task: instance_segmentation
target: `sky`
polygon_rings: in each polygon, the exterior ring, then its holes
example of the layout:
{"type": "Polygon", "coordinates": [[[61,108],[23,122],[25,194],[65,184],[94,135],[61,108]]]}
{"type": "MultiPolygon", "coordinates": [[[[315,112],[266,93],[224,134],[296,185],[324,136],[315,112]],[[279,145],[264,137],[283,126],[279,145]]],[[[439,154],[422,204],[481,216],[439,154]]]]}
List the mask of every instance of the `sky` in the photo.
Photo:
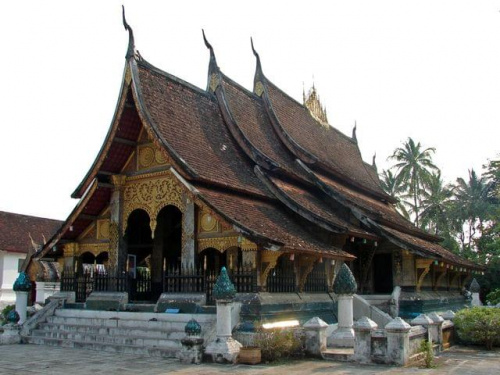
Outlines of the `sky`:
{"type": "Polygon", "coordinates": [[[0,210],[64,220],[78,202],[69,196],[86,174],[102,145],[116,106],[124,67],[128,36],[122,25],[121,4],[125,5],[128,22],[134,30],[136,47],[144,58],[157,67],[202,88],[206,87],[209,53],[203,42],[201,29],[205,30],[223,72],[248,89],[252,90],[255,62],[249,43],[252,36],[267,77],[295,99],[302,101],[302,92],[314,83],[322,102],[327,107],[329,123],[349,136],[356,121],[358,142],[365,161],[370,162],[376,152],[379,171],[392,165],[386,158],[409,137],[427,147],[436,147],[434,161],[441,168],[445,181],[454,182],[457,177],[466,177],[470,168],[480,171],[488,159],[497,158],[500,150],[500,1],[425,1],[315,1],[217,1],[114,1],[47,1],[22,0],[0,2],[0,69],[2,76],[0,95],[0,168],[0,210]]]}

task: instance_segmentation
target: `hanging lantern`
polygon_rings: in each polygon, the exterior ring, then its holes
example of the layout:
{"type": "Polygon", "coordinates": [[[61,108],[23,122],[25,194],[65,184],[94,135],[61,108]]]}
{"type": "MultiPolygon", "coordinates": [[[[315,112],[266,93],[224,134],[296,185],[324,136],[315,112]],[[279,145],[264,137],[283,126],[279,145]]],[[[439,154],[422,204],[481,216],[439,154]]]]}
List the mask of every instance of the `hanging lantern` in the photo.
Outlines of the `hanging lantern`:
{"type": "Polygon", "coordinates": [[[362,241],[363,244],[366,244],[367,242],[368,241],[364,238],[362,241]]]}
{"type": "Polygon", "coordinates": [[[374,243],[375,248],[376,247],[378,246],[378,242],[376,240],[374,243]]]}
{"type": "Polygon", "coordinates": [[[335,265],[335,261],[333,258],[331,261],[331,266],[334,266],[335,265]]]}
{"type": "Polygon", "coordinates": [[[438,266],[436,265],[438,265],[438,261],[436,259],[434,262],[434,265],[438,266]]]}
{"type": "Polygon", "coordinates": [[[350,240],[351,244],[352,243],[355,241],[355,237],[351,237],[350,240]]]}
{"type": "Polygon", "coordinates": [[[323,259],[321,256],[319,259],[319,263],[323,263],[323,259]]]}
{"type": "Polygon", "coordinates": [[[294,261],[294,257],[295,259],[293,252],[290,256],[290,261],[294,261]]]}

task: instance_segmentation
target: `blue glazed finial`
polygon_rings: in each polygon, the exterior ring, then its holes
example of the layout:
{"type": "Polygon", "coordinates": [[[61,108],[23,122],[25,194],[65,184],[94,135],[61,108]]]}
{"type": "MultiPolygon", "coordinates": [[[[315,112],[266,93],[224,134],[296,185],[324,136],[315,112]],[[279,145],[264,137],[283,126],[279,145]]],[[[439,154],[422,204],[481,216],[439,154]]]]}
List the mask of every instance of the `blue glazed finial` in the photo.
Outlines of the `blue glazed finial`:
{"type": "Polygon", "coordinates": [[[336,294],[351,295],[356,293],[357,289],[357,284],[353,275],[351,271],[348,266],[344,263],[341,268],[338,275],[335,279],[333,287],[333,292],[336,294]]]}
{"type": "Polygon", "coordinates": [[[10,323],[17,324],[20,319],[20,317],[16,310],[14,309],[7,314],[6,319],[8,323],[10,323]]]}
{"type": "Polygon", "coordinates": [[[25,272],[20,272],[20,273],[13,286],[13,290],[17,292],[18,291],[27,292],[31,290],[31,282],[28,276],[25,272]]]}
{"type": "Polygon", "coordinates": [[[185,333],[189,336],[199,336],[201,333],[201,328],[200,324],[194,319],[192,319],[186,324],[185,329],[185,333]]]}
{"type": "Polygon", "coordinates": [[[226,268],[222,266],[221,272],[214,286],[213,291],[213,297],[217,300],[226,300],[233,299],[236,294],[236,290],[228,275],[226,268]]]}

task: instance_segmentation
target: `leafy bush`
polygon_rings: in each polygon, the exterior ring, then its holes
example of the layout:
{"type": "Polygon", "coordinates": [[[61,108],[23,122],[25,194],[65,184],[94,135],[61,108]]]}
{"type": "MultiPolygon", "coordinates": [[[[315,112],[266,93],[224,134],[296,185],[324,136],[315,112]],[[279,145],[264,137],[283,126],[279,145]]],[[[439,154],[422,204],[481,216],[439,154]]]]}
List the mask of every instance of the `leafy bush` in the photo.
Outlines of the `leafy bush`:
{"type": "Polygon", "coordinates": [[[486,299],[490,304],[495,305],[499,303],[500,303],[500,288],[499,288],[487,294],[486,299]]]}
{"type": "Polygon", "coordinates": [[[423,340],[421,343],[420,348],[421,352],[425,353],[424,354],[424,359],[426,369],[427,368],[431,368],[435,367],[434,364],[434,354],[432,344],[432,342],[430,341],[423,340]]]}
{"type": "Polygon", "coordinates": [[[476,344],[480,344],[485,345],[488,350],[492,349],[494,345],[500,345],[500,309],[484,307],[472,307],[474,308],[461,310],[456,314],[454,322],[456,325],[459,337],[463,340],[476,344]]]}
{"type": "Polygon", "coordinates": [[[293,331],[284,329],[272,329],[270,330],[260,330],[255,337],[255,345],[261,348],[262,360],[270,362],[287,358],[297,353],[302,347],[302,343],[300,339],[295,336],[293,331]]]}
{"type": "Polygon", "coordinates": [[[1,325],[5,325],[7,323],[6,319],[9,312],[15,309],[15,305],[8,305],[4,307],[0,313],[0,318],[1,322],[0,323],[1,325]]]}

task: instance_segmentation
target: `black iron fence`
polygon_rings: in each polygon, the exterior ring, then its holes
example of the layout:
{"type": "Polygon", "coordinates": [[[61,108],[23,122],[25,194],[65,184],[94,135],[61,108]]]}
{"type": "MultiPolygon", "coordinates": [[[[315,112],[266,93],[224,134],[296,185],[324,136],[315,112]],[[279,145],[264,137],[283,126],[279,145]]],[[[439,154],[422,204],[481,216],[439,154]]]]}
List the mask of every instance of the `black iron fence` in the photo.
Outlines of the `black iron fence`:
{"type": "MultiPolygon", "coordinates": [[[[212,290],[218,276],[217,271],[183,267],[179,266],[170,268],[164,271],[163,285],[158,286],[163,290],[155,291],[150,272],[146,270],[138,271],[134,277],[126,274],[116,276],[110,272],[86,272],[76,273],[70,270],[64,271],[61,276],[61,291],[75,291],[76,302],[84,302],[93,291],[109,291],[128,292],[130,301],[150,301],[158,298],[160,292],[175,293],[206,293],[207,303],[213,304],[212,290]]],[[[257,292],[257,287],[256,271],[250,265],[236,268],[228,271],[238,293],[257,292]]]]}

